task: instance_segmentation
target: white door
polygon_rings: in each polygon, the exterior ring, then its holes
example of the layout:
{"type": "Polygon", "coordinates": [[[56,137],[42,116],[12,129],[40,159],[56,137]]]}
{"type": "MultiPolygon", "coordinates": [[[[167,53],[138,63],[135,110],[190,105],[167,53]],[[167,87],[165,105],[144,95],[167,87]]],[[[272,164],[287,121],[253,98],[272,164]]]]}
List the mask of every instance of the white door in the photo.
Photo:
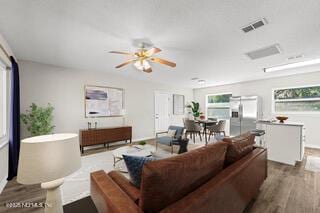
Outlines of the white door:
{"type": "Polygon", "coordinates": [[[169,106],[169,102],[170,98],[169,94],[165,93],[155,93],[155,131],[156,133],[159,132],[167,131],[168,129],[170,117],[169,106]]]}

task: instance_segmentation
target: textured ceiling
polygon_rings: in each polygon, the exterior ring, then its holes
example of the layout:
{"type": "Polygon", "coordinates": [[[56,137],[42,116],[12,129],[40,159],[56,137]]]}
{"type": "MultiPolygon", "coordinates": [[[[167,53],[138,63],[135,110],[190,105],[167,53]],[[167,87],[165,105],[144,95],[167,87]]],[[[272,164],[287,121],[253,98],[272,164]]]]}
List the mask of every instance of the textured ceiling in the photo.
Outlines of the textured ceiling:
{"type": "Polygon", "coordinates": [[[306,58],[320,57],[320,0],[232,0],[228,1],[212,0],[93,0],[0,0],[0,32],[9,43],[18,59],[26,60],[85,70],[115,73],[133,78],[160,82],[187,87],[200,87],[189,79],[196,77],[207,80],[205,86],[223,84],[290,74],[305,71],[318,71],[320,68],[316,66],[298,70],[265,74],[262,69],[274,65],[292,62],[287,60],[289,56],[304,54],[306,58]],[[118,70],[113,68],[127,58],[125,56],[109,54],[110,50],[135,51],[131,41],[137,38],[147,38],[164,51],[156,55],[162,58],[171,60],[177,63],[177,68],[172,68],[157,64],[153,65],[155,71],[151,74],[142,73],[136,70],[130,65],[118,70]],[[282,50],[281,54],[253,61],[243,54],[275,43],[279,43],[282,50]],[[267,19],[268,25],[246,34],[239,29],[244,25],[263,17],[267,19]]]}

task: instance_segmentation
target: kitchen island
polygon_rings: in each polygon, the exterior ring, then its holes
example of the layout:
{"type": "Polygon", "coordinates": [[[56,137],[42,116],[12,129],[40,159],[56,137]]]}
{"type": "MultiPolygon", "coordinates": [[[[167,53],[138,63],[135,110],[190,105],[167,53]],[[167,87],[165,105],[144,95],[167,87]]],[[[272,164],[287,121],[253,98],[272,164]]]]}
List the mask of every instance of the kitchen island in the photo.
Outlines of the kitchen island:
{"type": "Polygon", "coordinates": [[[274,161],[291,165],[295,165],[297,161],[302,161],[304,155],[305,133],[304,123],[285,122],[285,123],[265,121],[258,121],[257,124],[260,124],[262,129],[266,131],[265,138],[265,145],[268,151],[268,159],[274,161]]]}

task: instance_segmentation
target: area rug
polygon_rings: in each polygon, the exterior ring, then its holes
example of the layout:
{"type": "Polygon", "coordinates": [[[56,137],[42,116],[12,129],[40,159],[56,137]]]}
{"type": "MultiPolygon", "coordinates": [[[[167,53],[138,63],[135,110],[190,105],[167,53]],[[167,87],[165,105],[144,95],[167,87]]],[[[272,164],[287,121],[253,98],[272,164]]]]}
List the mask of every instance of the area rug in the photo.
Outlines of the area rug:
{"type": "MultiPolygon", "coordinates": [[[[64,183],[61,188],[62,190],[62,199],[63,205],[70,203],[88,196],[90,195],[90,173],[95,171],[102,170],[108,172],[114,170],[113,163],[113,159],[112,150],[99,153],[81,157],[81,161],[82,165],[80,169],[76,172],[69,176],[65,178],[64,183]]],[[[157,151],[157,153],[163,156],[170,156],[171,154],[166,151],[159,148],[157,151]]],[[[117,167],[123,168],[125,166],[123,161],[117,162],[117,167]]],[[[125,172],[124,175],[129,176],[125,172]]]]}
{"type": "Polygon", "coordinates": [[[63,206],[64,213],[98,213],[98,211],[95,206],[90,196],[89,196],[87,197],[86,197],[68,204],[63,206]]]}
{"type": "Polygon", "coordinates": [[[320,172],[320,157],[311,156],[307,156],[307,162],[306,160],[305,170],[316,172],[320,172]]]}

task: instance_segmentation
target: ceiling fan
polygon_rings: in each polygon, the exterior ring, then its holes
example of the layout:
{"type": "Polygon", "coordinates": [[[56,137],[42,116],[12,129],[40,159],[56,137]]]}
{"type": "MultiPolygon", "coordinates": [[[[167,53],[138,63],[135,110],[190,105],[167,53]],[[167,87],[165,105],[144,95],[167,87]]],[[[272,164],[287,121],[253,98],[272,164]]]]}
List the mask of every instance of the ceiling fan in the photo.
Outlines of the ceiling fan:
{"type": "Polygon", "coordinates": [[[139,49],[138,50],[138,51],[133,53],[117,51],[111,51],[108,53],[114,53],[118,54],[129,55],[133,57],[133,58],[115,67],[116,68],[120,68],[131,63],[139,70],[149,73],[153,72],[152,71],[152,68],[150,64],[150,61],[166,65],[172,67],[176,67],[176,63],[165,60],[160,58],[154,57],[152,56],[157,53],[158,53],[162,50],[156,47],[153,47],[149,49],[148,50],[143,47],[139,49]]]}

